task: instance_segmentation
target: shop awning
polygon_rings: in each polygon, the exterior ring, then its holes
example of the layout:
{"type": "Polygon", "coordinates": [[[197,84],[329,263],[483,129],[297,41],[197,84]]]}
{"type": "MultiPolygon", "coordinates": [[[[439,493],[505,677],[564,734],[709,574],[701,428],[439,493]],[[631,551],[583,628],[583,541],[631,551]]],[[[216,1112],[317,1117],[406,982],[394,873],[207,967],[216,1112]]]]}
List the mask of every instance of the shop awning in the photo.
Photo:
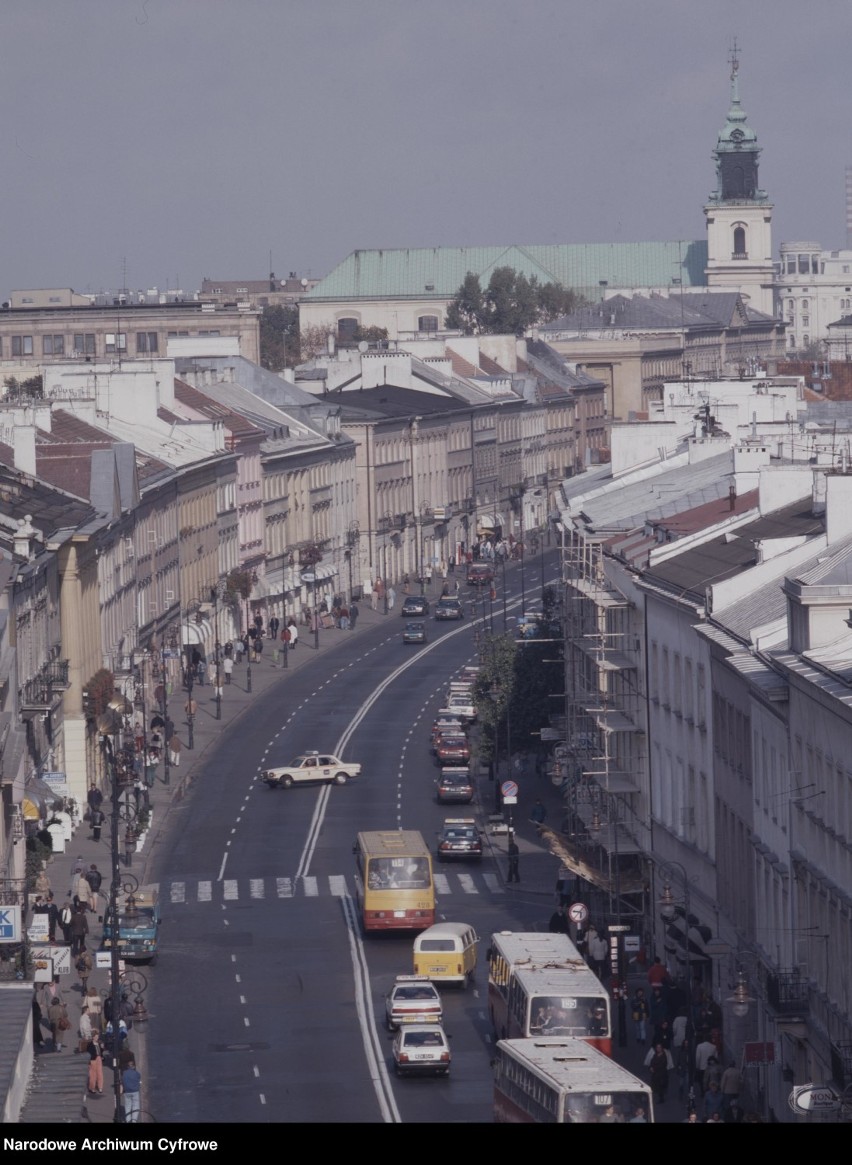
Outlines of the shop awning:
{"type": "Polygon", "coordinates": [[[212,639],[212,623],[204,616],[200,623],[192,620],[188,623],[184,622],[181,625],[181,641],[183,646],[202,646],[212,639]]]}
{"type": "Polygon", "coordinates": [[[486,513],[478,515],[477,524],[479,530],[488,531],[495,531],[498,527],[502,528],[505,523],[504,516],[500,513],[486,513]]]}
{"type": "Polygon", "coordinates": [[[24,796],[21,803],[23,816],[26,820],[35,821],[49,818],[55,803],[62,800],[48,785],[37,779],[27,782],[25,787],[24,796]]]}

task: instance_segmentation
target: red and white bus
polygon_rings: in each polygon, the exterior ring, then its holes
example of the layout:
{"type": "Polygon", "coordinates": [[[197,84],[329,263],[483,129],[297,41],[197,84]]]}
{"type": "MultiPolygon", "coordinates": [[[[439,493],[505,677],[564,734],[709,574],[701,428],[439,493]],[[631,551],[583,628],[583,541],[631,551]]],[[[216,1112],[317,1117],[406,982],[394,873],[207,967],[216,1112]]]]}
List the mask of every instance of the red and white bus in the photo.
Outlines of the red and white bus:
{"type": "Polygon", "coordinates": [[[612,1051],[610,999],[608,993],[567,936],[559,934],[501,932],[492,935],[488,956],[489,968],[489,1006],[492,1024],[498,1039],[526,1038],[540,1036],[581,1038],[609,1056],[612,1051]]]}
{"type": "Polygon", "coordinates": [[[655,1123],[652,1093],[649,1086],[585,1041],[574,1039],[544,1038],[498,1041],[494,1068],[494,1120],[501,1123],[655,1123]]]}

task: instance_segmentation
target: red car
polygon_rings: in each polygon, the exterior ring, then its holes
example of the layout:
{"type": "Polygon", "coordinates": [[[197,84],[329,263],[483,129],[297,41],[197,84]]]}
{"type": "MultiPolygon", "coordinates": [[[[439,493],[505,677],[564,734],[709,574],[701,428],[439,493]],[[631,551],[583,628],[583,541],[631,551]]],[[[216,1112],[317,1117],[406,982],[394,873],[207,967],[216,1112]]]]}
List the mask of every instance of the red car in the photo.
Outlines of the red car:
{"type": "Polygon", "coordinates": [[[469,803],[473,800],[475,791],[468,768],[458,768],[444,768],[436,784],[436,798],[439,804],[452,803],[469,803]]]}
{"type": "Polygon", "coordinates": [[[460,735],[464,734],[464,726],[461,720],[448,712],[444,712],[439,714],[433,724],[431,735],[431,745],[433,752],[441,735],[449,734],[452,735],[460,735]]]}
{"type": "Polygon", "coordinates": [[[458,734],[441,734],[436,743],[435,750],[438,761],[443,765],[456,765],[470,762],[470,749],[466,736],[458,734]]]}

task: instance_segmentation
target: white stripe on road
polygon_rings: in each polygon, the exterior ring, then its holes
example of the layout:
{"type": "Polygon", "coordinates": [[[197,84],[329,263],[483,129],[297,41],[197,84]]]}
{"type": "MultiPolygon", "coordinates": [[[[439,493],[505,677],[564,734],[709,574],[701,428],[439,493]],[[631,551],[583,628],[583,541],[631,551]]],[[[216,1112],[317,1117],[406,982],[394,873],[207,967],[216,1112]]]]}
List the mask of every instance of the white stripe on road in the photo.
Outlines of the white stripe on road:
{"type": "Polygon", "coordinates": [[[318,896],[318,880],[316,876],[305,876],[302,880],[304,888],[305,896],[310,897],[318,896]]]}
{"type": "Polygon", "coordinates": [[[171,902],[176,903],[183,903],[185,900],[185,882],[174,882],[171,884],[170,895],[171,902]]]}
{"type": "Polygon", "coordinates": [[[197,893],[198,901],[211,901],[212,897],[212,881],[200,881],[198,885],[198,889],[197,893]]]}
{"type": "Polygon", "coordinates": [[[238,888],[238,884],[237,880],[225,880],[223,884],[224,889],[223,894],[225,900],[233,900],[238,899],[239,895],[238,888]]]}
{"type": "Polygon", "coordinates": [[[450,890],[449,879],[445,874],[435,873],[433,876],[435,887],[438,893],[444,895],[450,895],[450,890]]]}
{"type": "Polygon", "coordinates": [[[478,892],[473,879],[471,875],[459,873],[458,878],[463,890],[467,894],[477,894],[478,892]]]}
{"type": "Polygon", "coordinates": [[[345,896],[347,892],[345,876],[338,875],[336,876],[329,876],[329,885],[331,895],[335,897],[341,897],[345,896]]]}
{"type": "Polygon", "coordinates": [[[264,879],[250,879],[250,896],[253,898],[260,899],[264,898],[264,879]]]}
{"type": "Polygon", "coordinates": [[[279,898],[285,898],[293,897],[294,891],[293,882],[291,878],[285,877],[276,878],[276,891],[279,898]]]}

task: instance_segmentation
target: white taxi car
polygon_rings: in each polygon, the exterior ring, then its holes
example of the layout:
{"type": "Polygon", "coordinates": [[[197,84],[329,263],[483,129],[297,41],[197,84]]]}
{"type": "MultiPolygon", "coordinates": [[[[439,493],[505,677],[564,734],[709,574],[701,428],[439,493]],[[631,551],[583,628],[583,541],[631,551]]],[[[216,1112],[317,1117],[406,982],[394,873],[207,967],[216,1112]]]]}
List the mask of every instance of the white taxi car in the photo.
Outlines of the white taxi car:
{"type": "Polygon", "coordinates": [[[414,1023],[435,1022],[440,1023],[442,1016],[442,1004],[440,995],[427,975],[397,975],[393,986],[386,998],[386,1019],[388,1030],[394,1031],[402,1026],[414,1023]]]}
{"type": "Polygon", "coordinates": [[[448,1037],[439,1023],[417,1023],[401,1027],[393,1041],[393,1056],[395,1072],[399,1075],[430,1074],[445,1076],[449,1075],[451,1059],[448,1037]]]}
{"type": "Polygon", "coordinates": [[[314,751],[305,753],[295,758],[290,765],[271,768],[263,772],[262,779],[270,788],[283,787],[287,788],[297,783],[332,782],[339,785],[345,784],[361,772],[361,764],[344,762],[335,756],[314,751]]]}

